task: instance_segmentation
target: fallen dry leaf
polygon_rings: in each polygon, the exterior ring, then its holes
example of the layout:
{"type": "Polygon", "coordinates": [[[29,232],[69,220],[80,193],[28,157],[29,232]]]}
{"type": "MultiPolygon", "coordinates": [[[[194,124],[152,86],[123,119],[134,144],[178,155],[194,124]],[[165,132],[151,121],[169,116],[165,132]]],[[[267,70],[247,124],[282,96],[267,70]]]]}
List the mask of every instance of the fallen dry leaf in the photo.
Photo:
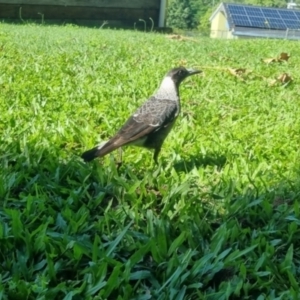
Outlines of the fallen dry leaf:
{"type": "Polygon", "coordinates": [[[239,68],[235,69],[231,68],[228,68],[229,72],[234,75],[237,76],[241,76],[241,75],[246,73],[246,69],[244,68],[239,68]]]}
{"type": "Polygon", "coordinates": [[[268,59],[263,59],[263,63],[264,62],[268,64],[278,61],[277,60],[276,58],[266,58],[268,59]]]}
{"type": "Polygon", "coordinates": [[[292,77],[288,74],[286,73],[284,73],[280,75],[275,79],[271,79],[273,80],[269,81],[269,86],[273,86],[277,84],[287,84],[292,81],[293,81],[292,77]]]}
{"type": "Polygon", "coordinates": [[[291,56],[287,53],[284,52],[280,54],[278,58],[279,61],[288,61],[288,60],[290,57],[291,56]]]}
{"type": "Polygon", "coordinates": [[[291,76],[286,73],[285,73],[281,74],[281,75],[277,77],[277,80],[282,83],[287,83],[292,81],[293,80],[291,76]]]}
{"type": "Polygon", "coordinates": [[[229,73],[236,77],[237,77],[242,80],[246,79],[245,78],[245,74],[246,75],[251,72],[244,68],[228,68],[229,73]]]}
{"type": "Polygon", "coordinates": [[[287,60],[291,57],[290,56],[288,53],[282,52],[278,57],[274,58],[272,58],[262,59],[262,61],[268,64],[275,62],[289,61],[287,60]]]}
{"type": "Polygon", "coordinates": [[[277,79],[273,79],[269,81],[269,86],[273,86],[277,84],[278,83],[277,79]]]}
{"type": "Polygon", "coordinates": [[[166,35],[166,38],[173,39],[181,41],[185,41],[186,40],[191,41],[198,42],[198,41],[192,38],[182,36],[182,35],[177,34],[174,34],[170,35],[166,35]]]}
{"type": "Polygon", "coordinates": [[[166,35],[167,38],[172,39],[182,39],[182,36],[177,34],[173,34],[171,35],[166,35]]]}

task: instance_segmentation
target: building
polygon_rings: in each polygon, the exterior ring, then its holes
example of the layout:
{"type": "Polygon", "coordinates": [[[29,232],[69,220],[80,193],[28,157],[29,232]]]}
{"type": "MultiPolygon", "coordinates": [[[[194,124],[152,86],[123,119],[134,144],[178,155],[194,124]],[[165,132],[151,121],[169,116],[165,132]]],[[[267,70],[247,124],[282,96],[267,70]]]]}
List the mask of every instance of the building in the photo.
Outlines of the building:
{"type": "Polygon", "coordinates": [[[300,10],[294,9],[286,9],[266,7],[239,4],[221,3],[216,10],[215,10],[210,18],[211,26],[210,36],[213,38],[276,38],[300,39],[300,10]]]}
{"type": "Polygon", "coordinates": [[[167,0],[79,0],[0,0],[0,19],[16,21],[19,20],[41,20],[59,23],[68,21],[76,23],[93,22],[101,23],[107,21],[111,24],[117,24],[132,27],[142,19],[151,26],[158,27],[165,27],[165,21],[167,0]]]}

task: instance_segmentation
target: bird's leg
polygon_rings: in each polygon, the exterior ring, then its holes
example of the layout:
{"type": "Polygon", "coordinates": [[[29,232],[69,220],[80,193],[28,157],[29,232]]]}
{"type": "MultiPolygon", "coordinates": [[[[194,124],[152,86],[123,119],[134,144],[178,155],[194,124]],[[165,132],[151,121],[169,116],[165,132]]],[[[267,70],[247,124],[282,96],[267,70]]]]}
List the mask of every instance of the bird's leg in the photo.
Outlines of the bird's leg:
{"type": "Polygon", "coordinates": [[[158,165],[158,156],[160,152],[161,148],[155,148],[154,154],[153,157],[155,164],[158,165]]]}
{"type": "Polygon", "coordinates": [[[122,165],[122,149],[120,146],[119,151],[119,158],[117,162],[117,170],[119,170],[119,169],[122,165]]]}
{"type": "Polygon", "coordinates": [[[158,156],[160,152],[161,148],[160,146],[159,148],[155,148],[153,157],[154,163],[152,165],[152,174],[154,177],[158,177],[161,172],[162,169],[160,164],[158,162],[158,156]]]}

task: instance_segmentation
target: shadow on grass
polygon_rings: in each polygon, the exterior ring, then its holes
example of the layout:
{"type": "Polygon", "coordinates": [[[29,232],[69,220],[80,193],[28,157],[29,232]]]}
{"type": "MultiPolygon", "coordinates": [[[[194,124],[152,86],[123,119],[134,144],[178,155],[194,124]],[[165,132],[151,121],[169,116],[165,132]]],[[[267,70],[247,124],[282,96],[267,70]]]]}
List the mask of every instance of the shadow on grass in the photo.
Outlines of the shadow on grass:
{"type": "Polygon", "coordinates": [[[225,165],[227,159],[225,155],[217,154],[209,154],[204,156],[202,155],[194,155],[190,156],[186,159],[183,159],[178,162],[174,164],[174,169],[178,172],[182,172],[189,173],[192,169],[201,167],[210,166],[217,166],[219,170],[220,169],[225,165]]]}
{"type": "Polygon", "coordinates": [[[69,201],[69,205],[79,208],[84,204],[93,202],[93,200],[98,199],[99,209],[97,212],[104,210],[109,203],[114,207],[118,204],[114,191],[114,185],[112,179],[116,174],[116,170],[111,168],[105,172],[100,172],[98,161],[91,164],[84,163],[81,158],[77,155],[69,157],[65,157],[64,151],[59,149],[56,153],[46,148],[39,147],[27,142],[25,153],[19,149],[18,145],[11,144],[10,149],[2,157],[2,162],[3,186],[0,190],[0,196],[3,199],[10,199],[3,202],[6,207],[24,206],[24,201],[19,201],[29,195],[38,194],[49,199],[56,198],[52,203],[59,213],[64,201],[69,201]]]}
{"type": "MultiPolygon", "coordinates": [[[[51,257],[39,271],[46,273],[52,264],[59,266],[52,278],[48,277],[47,297],[53,294],[60,300],[68,292],[78,287],[78,283],[86,279],[81,275],[88,272],[98,274],[98,268],[89,265],[92,259],[102,263],[101,255],[110,251],[113,259],[125,269],[125,264],[135,255],[140,262],[130,268],[131,274],[146,274],[142,284],[137,281],[141,278],[133,276],[128,279],[127,288],[133,289],[143,288],[144,282],[153,292],[159,293],[153,285],[153,279],[164,284],[170,268],[174,273],[181,265],[181,258],[190,256],[191,249],[195,251],[186,264],[187,272],[194,272],[196,276],[182,276],[183,280],[179,287],[186,285],[195,286],[185,295],[195,300],[190,294],[200,294],[207,299],[226,299],[221,296],[229,292],[228,299],[256,299],[263,294],[268,295],[270,290],[277,288],[282,294],[290,283],[288,276],[284,277],[277,271],[281,265],[289,271],[294,258],[298,259],[300,246],[299,217],[299,206],[297,202],[300,194],[299,175],[295,177],[256,190],[251,187],[243,189],[227,189],[231,194],[224,203],[224,213],[213,216],[203,210],[204,204],[197,198],[205,194],[199,194],[194,200],[197,205],[186,202],[181,208],[182,212],[177,219],[174,215],[171,220],[166,216],[182,199],[181,191],[169,198],[163,205],[170,207],[157,215],[153,208],[139,209],[134,228],[120,234],[131,220],[121,208],[116,212],[112,209],[114,201],[122,207],[120,200],[132,188],[125,177],[121,183],[115,167],[98,168],[100,162],[96,161],[90,164],[85,164],[76,156],[70,159],[61,157],[59,152],[55,153],[29,144],[27,148],[28,155],[18,151],[9,157],[2,157],[5,170],[6,187],[2,191],[6,199],[4,221],[10,229],[18,225],[17,218],[22,219],[20,230],[0,245],[0,258],[7,274],[16,276],[11,264],[18,266],[15,247],[22,254],[27,248],[26,240],[30,236],[29,245],[34,245],[28,260],[28,265],[37,265],[39,261],[36,257],[46,260],[50,253],[51,257]],[[164,257],[159,247],[161,239],[170,255],[164,257]],[[70,287],[55,288],[59,282],[70,281],[70,287]],[[36,246],[37,241],[43,241],[46,234],[46,245],[36,246]],[[179,244],[175,251],[171,252],[175,240],[179,244]],[[181,233],[185,232],[186,238],[178,239],[181,233]],[[121,242],[126,239],[131,241],[130,245],[121,242]],[[149,222],[154,229],[148,233],[149,222]],[[245,285],[245,289],[234,290],[245,285]],[[110,201],[109,211],[105,209],[110,201]],[[276,278],[270,282],[269,276],[276,278]],[[31,237],[31,232],[38,232],[31,237]],[[44,229],[45,221],[49,222],[44,229]],[[154,256],[156,252],[161,256],[154,256]]],[[[226,162],[226,156],[209,154],[205,156],[191,156],[173,165],[176,170],[187,172],[196,167],[209,166],[223,167],[226,162]]],[[[28,275],[27,267],[17,273],[18,278],[32,284],[35,279],[33,275],[28,275]]],[[[107,281],[115,268],[115,263],[107,266],[108,272],[104,274],[107,281]]],[[[117,283],[109,299],[115,299],[120,291],[117,283]]],[[[28,291],[32,297],[27,299],[36,299],[36,292],[28,291]]],[[[11,299],[16,299],[17,291],[11,293],[11,299]]],[[[299,273],[295,273],[295,282],[299,280],[299,273]]],[[[185,198],[192,196],[186,193],[185,198]]]]}

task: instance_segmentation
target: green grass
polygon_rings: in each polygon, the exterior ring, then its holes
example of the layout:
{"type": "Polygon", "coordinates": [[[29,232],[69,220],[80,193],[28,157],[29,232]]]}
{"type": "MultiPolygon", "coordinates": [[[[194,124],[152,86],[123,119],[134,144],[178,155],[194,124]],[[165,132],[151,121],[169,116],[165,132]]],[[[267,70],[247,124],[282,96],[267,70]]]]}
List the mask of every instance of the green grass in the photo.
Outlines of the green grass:
{"type": "Polygon", "coordinates": [[[0,24],[0,273],[0,299],[141,299],[175,299],[300,299],[300,221],[299,202],[300,198],[299,145],[300,121],[299,82],[300,42],[281,40],[213,40],[206,38],[190,41],[169,40],[162,34],[66,27],[0,24]],[[153,166],[151,152],[133,147],[125,149],[123,166],[117,171],[118,151],[86,165],[79,156],[83,151],[112,136],[134,110],[151,95],[168,69],[182,64],[203,69],[205,74],[189,78],[181,86],[182,111],[175,127],[163,146],[158,167],[153,166]],[[291,56],[288,62],[265,64],[261,59],[278,56],[282,52],[288,52],[291,56]],[[293,82],[286,85],[278,84],[271,86],[270,82],[284,72],[293,77],[293,82]],[[230,67],[252,70],[243,81],[225,70],[230,67]]]}

